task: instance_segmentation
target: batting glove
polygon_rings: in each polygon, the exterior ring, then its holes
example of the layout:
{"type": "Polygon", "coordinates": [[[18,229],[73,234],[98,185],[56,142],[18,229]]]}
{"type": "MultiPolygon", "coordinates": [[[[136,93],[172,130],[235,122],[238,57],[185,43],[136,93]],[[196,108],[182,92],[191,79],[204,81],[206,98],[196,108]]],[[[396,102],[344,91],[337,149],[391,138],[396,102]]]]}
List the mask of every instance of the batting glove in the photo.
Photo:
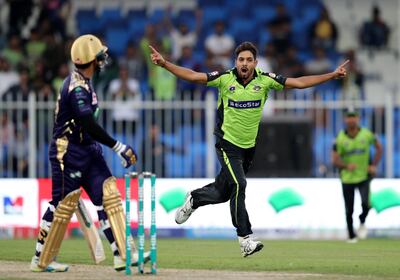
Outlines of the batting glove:
{"type": "Polygon", "coordinates": [[[117,142],[113,148],[112,148],[118,155],[121,159],[121,164],[126,168],[130,167],[130,166],[135,164],[137,159],[137,156],[135,152],[131,146],[120,143],[122,142],[117,141],[117,142]]]}

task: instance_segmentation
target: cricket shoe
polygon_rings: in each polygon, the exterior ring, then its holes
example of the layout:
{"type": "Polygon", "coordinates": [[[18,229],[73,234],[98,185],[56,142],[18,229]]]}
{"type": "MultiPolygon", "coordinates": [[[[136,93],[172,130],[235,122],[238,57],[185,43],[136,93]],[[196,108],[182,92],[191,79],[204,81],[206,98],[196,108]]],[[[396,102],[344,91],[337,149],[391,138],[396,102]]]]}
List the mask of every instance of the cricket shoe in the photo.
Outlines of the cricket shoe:
{"type": "Polygon", "coordinates": [[[346,243],[347,242],[349,244],[354,244],[358,242],[358,241],[357,237],[354,237],[352,238],[347,239],[346,243]]]}
{"type": "Polygon", "coordinates": [[[186,195],[184,204],[182,207],[178,208],[175,214],[175,220],[177,224],[181,224],[187,221],[190,216],[190,215],[196,210],[192,208],[193,204],[193,199],[190,192],[189,191],[186,195]]]}
{"type": "Polygon", "coordinates": [[[255,241],[253,240],[248,236],[243,238],[240,237],[240,246],[241,252],[243,257],[246,257],[255,253],[261,250],[264,246],[260,241],[255,241]]]}
{"type": "Polygon", "coordinates": [[[68,270],[69,266],[65,264],[60,263],[53,261],[45,268],[43,268],[39,267],[38,262],[39,264],[39,257],[33,255],[30,266],[30,270],[33,272],[65,272],[68,270]]]}
{"type": "MultiPolygon", "coordinates": [[[[126,266],[126,262],[118,255],[116,256],[114,256],[114,268],[116,271],[120,271],[125,270],[126,266]]],[[[137,266],[138,264],[138,253],[136,252],[132,254],[131,261],[131,266],[137,266]]],[[[144,263],[146,263],[151,259],[150,252],[151,251],[146,251],[148,252],[144,252],[144,263]]]]}
{"type": "Polygon", "coordinates": [[[366,228],[365,224],[360,224],[360,227],[358,228],[357,235],[359,238],[359,239],[363,240],[367,238],[368,232],[367,228],[366,228]]]}

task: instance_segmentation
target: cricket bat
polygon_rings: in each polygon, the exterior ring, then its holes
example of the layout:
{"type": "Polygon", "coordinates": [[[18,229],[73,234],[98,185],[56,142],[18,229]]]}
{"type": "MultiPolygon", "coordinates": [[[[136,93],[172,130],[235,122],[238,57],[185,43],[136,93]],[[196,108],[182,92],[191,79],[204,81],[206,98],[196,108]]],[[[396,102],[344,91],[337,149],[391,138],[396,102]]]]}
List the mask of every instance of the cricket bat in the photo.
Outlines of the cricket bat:
{"type": "Polygon", "coordinates": [[[95,225],[82,199],[79,198],[78,207],[75,213],[77,217],[80,224],[81,229],[84,235],[89,247],[91,255],[96,264],[98,264],[106,259],[102,243],[99,234],[95,225]]]}

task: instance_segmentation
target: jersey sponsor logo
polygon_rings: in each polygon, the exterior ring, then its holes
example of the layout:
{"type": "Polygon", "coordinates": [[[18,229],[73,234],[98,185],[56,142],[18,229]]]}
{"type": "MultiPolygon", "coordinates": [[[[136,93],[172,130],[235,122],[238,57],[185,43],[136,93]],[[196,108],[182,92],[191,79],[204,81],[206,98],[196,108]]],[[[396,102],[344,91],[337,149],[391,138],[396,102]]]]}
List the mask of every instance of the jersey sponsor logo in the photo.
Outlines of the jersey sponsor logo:
{"type": "Polygon", "coordinates": [[[228,107],[239,109],[244,109],[259,108],[261,105],[261,100],[243,101],[236,101],[229,99],[228,102],[228,107]]]}
{"type": "Polygon", "coordinates": [[[229,91],[235,91],[235,87],[236,86],[232,85],[229,87],[229,91]]]}
{"type": "Polygon", "coordinates": [[[365,153],[365,149],[352,149],[354,150],[346,151],[345,154],[348,155],[354,155],[363,154],[365,153]]]}

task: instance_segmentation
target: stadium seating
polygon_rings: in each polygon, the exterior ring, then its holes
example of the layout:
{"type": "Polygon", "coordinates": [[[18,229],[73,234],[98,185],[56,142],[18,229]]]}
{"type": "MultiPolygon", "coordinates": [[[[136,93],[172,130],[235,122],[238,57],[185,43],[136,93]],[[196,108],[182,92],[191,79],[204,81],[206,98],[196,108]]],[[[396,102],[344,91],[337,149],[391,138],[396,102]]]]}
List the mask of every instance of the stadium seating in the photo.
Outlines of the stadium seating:
{"type": "Polygon", "coordinates": [[[237,44],[238,43],[246,41],[250,41],[256,44],[258,43],[258,39],[257,26],[255,21],[249,21],[245,19],[236,19],[230,23],[230,32],[235,39],[237,44]]]}
{"type": "Polygon", "coordinates": [[[109,51],[112,54],[118,57],[122,55],[125,51],[130,38],[129,35],[129,30],[125,29],[126,28],[114,27],[110,27],[112,28],[107,28],[105,36],[106,41],[108,45],[109,51]]]}
{"type": "Polygon", "coordinates": [[[76,18],[79,34],[97,33],[99,31],[98,20],[95,9],[90,9],[88,10],[81,10],[77,11],[76,18]]]}
{"type": "Polygon", "coordinates": [[[203,21],[204,25],[208,25],[212,24],[216,21],[220,20],[225,21],[227,18],[227,11],[219,6],[207,6],[203,8],[203,21]]]}

